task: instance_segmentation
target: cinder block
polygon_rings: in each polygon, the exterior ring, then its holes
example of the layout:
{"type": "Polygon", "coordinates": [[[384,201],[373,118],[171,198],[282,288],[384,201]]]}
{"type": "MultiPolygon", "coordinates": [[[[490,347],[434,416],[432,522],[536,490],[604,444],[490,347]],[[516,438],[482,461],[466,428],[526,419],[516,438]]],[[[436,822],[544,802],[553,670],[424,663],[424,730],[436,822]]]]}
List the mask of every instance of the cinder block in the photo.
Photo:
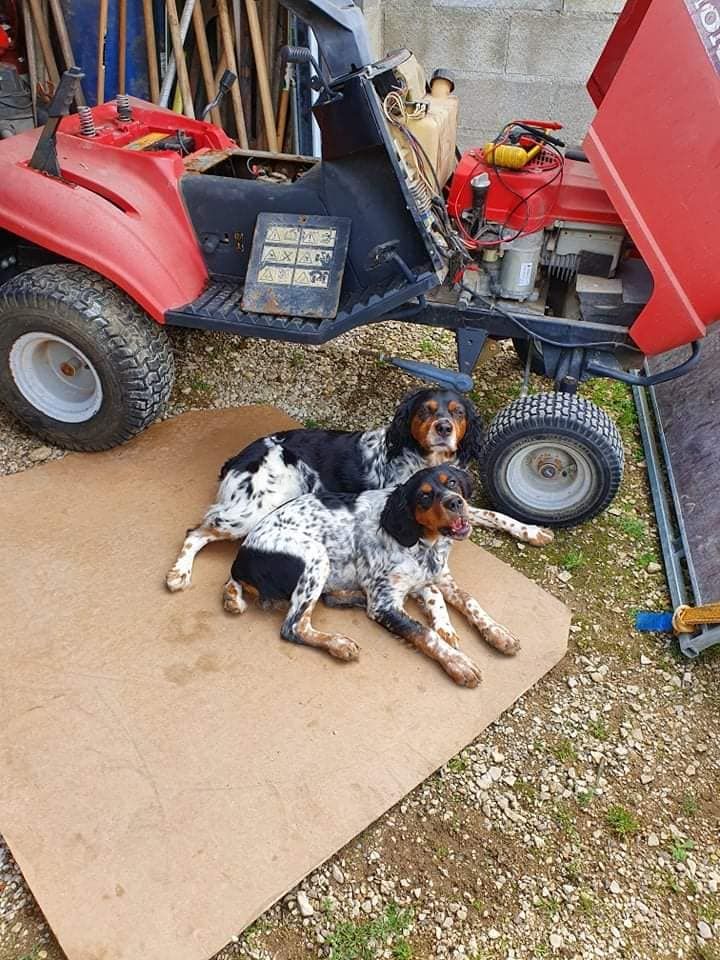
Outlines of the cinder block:
{"type": "Polygon", "coordinates": [[[384,12],[381,0],[364,0],[360,5],[362,9],[367,25],[370,37],[371,49],[373,54],[376,59],[380,59],[385,53],[385,47],[383,35],[383,26],[384,12]]]}
{"type": "MultiPolygon", "coordinates": [[[[569,145],[580,145],[586,134],[589,125],[595,114],[595,107],[587,92],[584,83],[575,84],[559,84],[556,89],[551,109],[553,117],[564,124],[564,129],[559,135],[569,145]]],[[[588,76],[591,71],[594,64],[588,67],[588,76]]]]}
{"type": "Polygon", "coordinates": [[[584,81],[596,62],[614,23],[613,17],[595,17],[565,14],[517,13],[512,15],[506,72],[510,74],[531,75],[567,81],[584,81]]]}
{"type": "Polygon", "coordinates": [[[502,73],[504,69],[509,35],[510,21],[506,14],[472,8],[433,8],[429,1],[394,0],[385,7],[384,38],[388,50],[406,47],[414,53],[428,74],[440,66],[467,72],[502,73]]]}
{"type": "Polygon", "coordinates": [[[529,78],[522,80],[513,80],[505,78],[458,76],[456,91],[460,99],[460,126],[459,139],[463,149],[473,146],[480,146],[497,135],[502,127],[511,120],[526,117],[538,119],[552,119],[553,107],[557,92],[557,84],[549,80],[529,78]]]}
{"type": "Polygon", "coordinates": [[[563,0],[563,11],[569,13],[582,13],[617,14],[621,12],[624,6],[625,0],[563,0]]]}
{"type": "Polygon", "coordinates": [[[562,11],[563,0],[433,0],[433,6],[440,8],[451,8],[505,10],[552,11],[562,11]]]}

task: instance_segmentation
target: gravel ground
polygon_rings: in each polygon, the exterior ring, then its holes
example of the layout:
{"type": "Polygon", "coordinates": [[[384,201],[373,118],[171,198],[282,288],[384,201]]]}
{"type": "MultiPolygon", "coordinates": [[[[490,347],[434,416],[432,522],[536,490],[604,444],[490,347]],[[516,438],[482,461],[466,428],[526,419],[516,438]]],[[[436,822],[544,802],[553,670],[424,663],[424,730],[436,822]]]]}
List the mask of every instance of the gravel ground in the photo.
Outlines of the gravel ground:
{"type": "MultiPolygon", "coordinates": [[[[720,814],[718,721],[720,657],[711,652],[696,663],[682,659],[667,638],[636,634],[631,625],[635,609],[666,609],[668,605],[632,404],[623,386],[596,381],[584,390],[615,417],[624,435],[628,457],[627,477],[612,509],[580,530],[559,532],[554,543],[539,551],[480,531],[475,540],[540,583],[570,606],[574,616],[567,658],[479,738],[230,943],[216,959],[301,960],[318,957],[346,960],[430,958],[526,960],[547,957],[617,960],[720,960],[720,814]]],[[[449,364],[453,341],[444,333],[389,324],[355,332],[321,348],[309,348],[186,332],[174,334],[179,376],[169,415],[193,408],[223,407],[250,401],[274,403],[310,426],[363,427],[380,423],[413,382],[376,358],[379,351],[449,364]]],[[[62,954],[0,837],[0,960],[62,960],[62,954]]],[[[475,401],[487,418],[518,393],[520,372],[510,350],[503,344],[477,372],[475,401]]],[[[40,444],[0,411],[0,472],[11,473],[63,454],[40,444]]]]}

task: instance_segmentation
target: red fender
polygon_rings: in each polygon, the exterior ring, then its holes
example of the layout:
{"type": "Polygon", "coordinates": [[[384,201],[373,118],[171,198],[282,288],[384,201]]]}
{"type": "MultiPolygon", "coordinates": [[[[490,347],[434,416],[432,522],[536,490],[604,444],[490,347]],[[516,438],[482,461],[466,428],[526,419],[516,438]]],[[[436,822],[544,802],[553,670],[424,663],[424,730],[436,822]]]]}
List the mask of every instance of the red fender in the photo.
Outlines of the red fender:
{"type": "Polygon", "coordinates": [[[92,138],[80,138],[78,116],[63,119],[57,137],[57,150],[62,179],[51,177],[27,166],[40,132],[32,130],[0,142],[0,227],[55,253],[92,269],[121,288],[161,324],[167,311],[196,299],[207,281],[207,271],[179,191],[179,178],[186,172],[183,160],[177,153],[130,150],[126,145],[151,130],[175,134],[179,128],[194,135],[202,148],[232,148],[234,143],[215,127],[132,99],[133,121],[129,124],[118,123],[114,104],[106,104],[93,110],[99,136],[92,138]]]}

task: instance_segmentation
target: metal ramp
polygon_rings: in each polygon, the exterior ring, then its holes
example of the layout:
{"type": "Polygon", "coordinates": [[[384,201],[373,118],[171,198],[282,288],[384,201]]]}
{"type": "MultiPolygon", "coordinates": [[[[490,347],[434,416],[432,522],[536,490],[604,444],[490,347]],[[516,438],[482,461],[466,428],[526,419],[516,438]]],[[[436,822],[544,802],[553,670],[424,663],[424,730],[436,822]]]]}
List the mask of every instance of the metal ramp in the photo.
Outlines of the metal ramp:
{"type": "MultiPolygon", "coordinates": [[[[720,391],[720,325],[716,325],[704,341],[701,360],[696,368],[679,380],[647,389],[633,387],[671,597],[674,609],[683,603],[695,606],[720,601],[720,391]]],[[[703,650],[720,642],[720,625],[704,628],[694,635],[680,634],[680,649],[687,657],[695,657],[703,650]]],[[[687,350],[683,349],[647,361],[649,372],[654,374],[677,364],[687,350]]]]}

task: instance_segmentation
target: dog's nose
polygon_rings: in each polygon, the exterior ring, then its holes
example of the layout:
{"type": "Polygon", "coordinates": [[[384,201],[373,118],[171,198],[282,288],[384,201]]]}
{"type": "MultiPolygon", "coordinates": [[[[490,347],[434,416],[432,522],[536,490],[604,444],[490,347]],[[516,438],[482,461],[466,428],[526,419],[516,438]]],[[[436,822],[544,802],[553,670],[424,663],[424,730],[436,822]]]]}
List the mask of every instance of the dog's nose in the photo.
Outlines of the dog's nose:
{"type": "Polygon", "coordinates": [[[453,431],[453,425],[451,421],[447,419],[442,419],[435,422],[435,432],[441,437],[445,438],[451,435],[453,431]]]}
{"type": "Polygon", "coordinates": [[[461,513],[463,509],[464,503],[460,497],[454,496],[445,500],[444,503],[445,508],[450,512],[461,513]]]}

